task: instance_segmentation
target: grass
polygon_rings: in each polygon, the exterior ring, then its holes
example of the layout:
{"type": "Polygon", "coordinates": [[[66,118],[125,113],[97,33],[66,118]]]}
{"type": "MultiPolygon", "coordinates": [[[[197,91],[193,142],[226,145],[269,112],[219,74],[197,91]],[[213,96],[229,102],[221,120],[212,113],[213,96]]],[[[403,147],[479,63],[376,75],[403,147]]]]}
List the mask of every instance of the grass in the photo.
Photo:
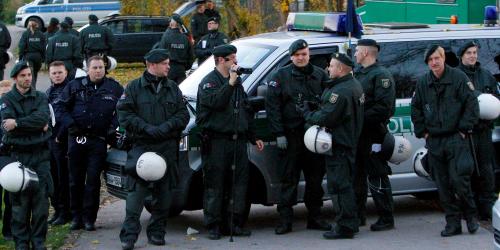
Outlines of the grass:
{"type": "Polygon", "coordinates": [[[113,78],[119,82],[121,84],[125,86],[127,84],[131,81],[141,76],[145,69],[145,67],[143,63],[119,63],[117,68],[109,73],[108,76],[113,78]]]}

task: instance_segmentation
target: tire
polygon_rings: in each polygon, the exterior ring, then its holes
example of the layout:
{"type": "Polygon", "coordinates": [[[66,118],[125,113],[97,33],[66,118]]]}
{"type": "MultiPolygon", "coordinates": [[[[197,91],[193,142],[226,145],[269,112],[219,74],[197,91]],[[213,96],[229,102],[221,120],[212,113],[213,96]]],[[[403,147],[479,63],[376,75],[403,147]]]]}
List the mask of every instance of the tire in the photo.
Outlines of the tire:
{"type": "Polygon", "coordinates": [[[40,18],[36,17],[31,17],[29,18],[28,18],[26,22],[25,27],[27,27],[28,23],[31,21],[35,21],[38,25],[39,29],[43,32],[45,32],[46,28],[44,27],[43,22],[40,18]]]}
{"type": "Polygon", "coordinates": [[[436,191],[429,191],[425,192],[413,193],[412,195],[418,199],[419,200],[437,200],[439,199],[438,192],[436,191]]]}

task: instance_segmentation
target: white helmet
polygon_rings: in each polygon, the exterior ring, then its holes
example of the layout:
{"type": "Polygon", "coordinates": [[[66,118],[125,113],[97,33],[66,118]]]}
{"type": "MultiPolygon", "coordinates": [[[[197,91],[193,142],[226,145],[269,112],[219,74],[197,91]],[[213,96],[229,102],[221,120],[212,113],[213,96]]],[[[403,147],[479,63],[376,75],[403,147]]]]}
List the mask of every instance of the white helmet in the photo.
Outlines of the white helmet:
{"type": "Polygon", "coordinates": [[[146,181],[156,181],[160,179],[165,175],[167,168],[166,162],[163,157],[154,152],[144,152],[138,159],[136,165],[136,169],[137,175],[141,178],[146,181]]]}
{"type": "Polygon", "coordinates": [[[491,94],[486,93],[482,93],[484,94],[480,94],[477,98],[479,103],[480,118],[486,120],[495,120],[500,114],[500,100],[491,94]]]}
{"type": "Polygon", "coordinates": [[[87,74],[83,69],[77,68],[76,69],[75,78],[83,77],[87,76],[87,74]]]}
{"type": "Polygon", "coordinates": [[[110,56],[107,56],[108,62],[108,66],[107,64],[108,70],[109,71],[114,70],[117,66],[117,60],[114,58],[110,56]]]}
{"type": "Polygon", "coordinates": [[[417,175],[421,177],[428,178],[430,178],[429,169],[428,171],[428,166],[426,163],[422,162],[423,159],[426,155],[428,150],[424,147],[418,149],[413,156],[413,164],[414,170],[417,175]]]}
{"type": "Polygon", "coordinates": [[[391,163],[398,164],[410,158],[411,154],[412,148],[411,144],[408,139],[407,139],[402,136],[395,136],[389,133],[386,133],[384,140],[381,147],[381,153],[383,158],[391,163]]]}
{"type": "Polygon", "coordinates": [[[329,154],[332,147],[332,135],[326,131],[324,127],[320,127],[316,125],[312,125],[305,133],[304,136],[304,143],[307,149],[314,153],[323,154],[329,154]]]}
{"type": "Polygon", "coordinates": [[[39,181],[38,176],[35,172],[28,168],[23,166],[20,162],[16,161],[17,162],[12,162],[4,166],[0,172],[0,185],[6,190],[14,193],[30,189],[36,186],[39,181]]]}

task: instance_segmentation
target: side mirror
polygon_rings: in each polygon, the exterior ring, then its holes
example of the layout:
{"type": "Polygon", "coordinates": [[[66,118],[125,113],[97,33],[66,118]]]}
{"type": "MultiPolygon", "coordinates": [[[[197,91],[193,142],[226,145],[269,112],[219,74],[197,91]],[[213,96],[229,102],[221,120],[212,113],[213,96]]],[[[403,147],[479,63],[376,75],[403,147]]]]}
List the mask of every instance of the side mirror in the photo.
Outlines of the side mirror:
{"type": "Polygon", "coordinates": [[[251,97],[249,98],[249,102],[251,106],[255,113],[256,112],[266,109],[265,108],[265,98],[262,96],[254,96],[256,97],[251,97]]]}

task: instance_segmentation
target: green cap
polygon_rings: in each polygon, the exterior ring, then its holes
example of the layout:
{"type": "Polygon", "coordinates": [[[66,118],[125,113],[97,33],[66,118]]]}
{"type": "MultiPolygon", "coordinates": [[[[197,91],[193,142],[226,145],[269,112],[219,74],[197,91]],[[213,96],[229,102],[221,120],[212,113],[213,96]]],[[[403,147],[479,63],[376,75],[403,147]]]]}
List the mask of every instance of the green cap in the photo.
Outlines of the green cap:
{"type": "Polygon", "coordinates": [[[237,52],[237,48],[235,46],[228,44],[223,44],[225,45],[220,45],[215,47],[212,52],[212,54],[216,57],[225,57],[231,54],[235,54],[237,52]]]}
{"type": "Polygon", "coordinates": [[[300,39],[295,41],[290,45],[289,50],[289,54],[290,56],[294,55],[296,51],[303,49],[308,47],[308,43],[304,40],[302,39],[300,39]]]}
{"type": "Polygon", "coordinates": [[[153,49],[147,53],[144,57],[144,58],[147,62],[154,63],[158,63],[163,61],[167,59],[169,59],[169,54],[167,50],[165,49],[153,49]]]}
{"type": "Polygon", "coordinates": [[[345,65],[351,67],[355,66],[354,65],[353,61],[345,54],[341,53],[333,53],[331,58],[339,61],[345,65]]]}
{"type": "Polygon", "coordinates": [[[25,69],[30,67],[29,63],[26,61],[18,61],[20,62],[16,63],[11,71],[10,76],[12,78],[16,77],[19,72],[25,69]]]}

